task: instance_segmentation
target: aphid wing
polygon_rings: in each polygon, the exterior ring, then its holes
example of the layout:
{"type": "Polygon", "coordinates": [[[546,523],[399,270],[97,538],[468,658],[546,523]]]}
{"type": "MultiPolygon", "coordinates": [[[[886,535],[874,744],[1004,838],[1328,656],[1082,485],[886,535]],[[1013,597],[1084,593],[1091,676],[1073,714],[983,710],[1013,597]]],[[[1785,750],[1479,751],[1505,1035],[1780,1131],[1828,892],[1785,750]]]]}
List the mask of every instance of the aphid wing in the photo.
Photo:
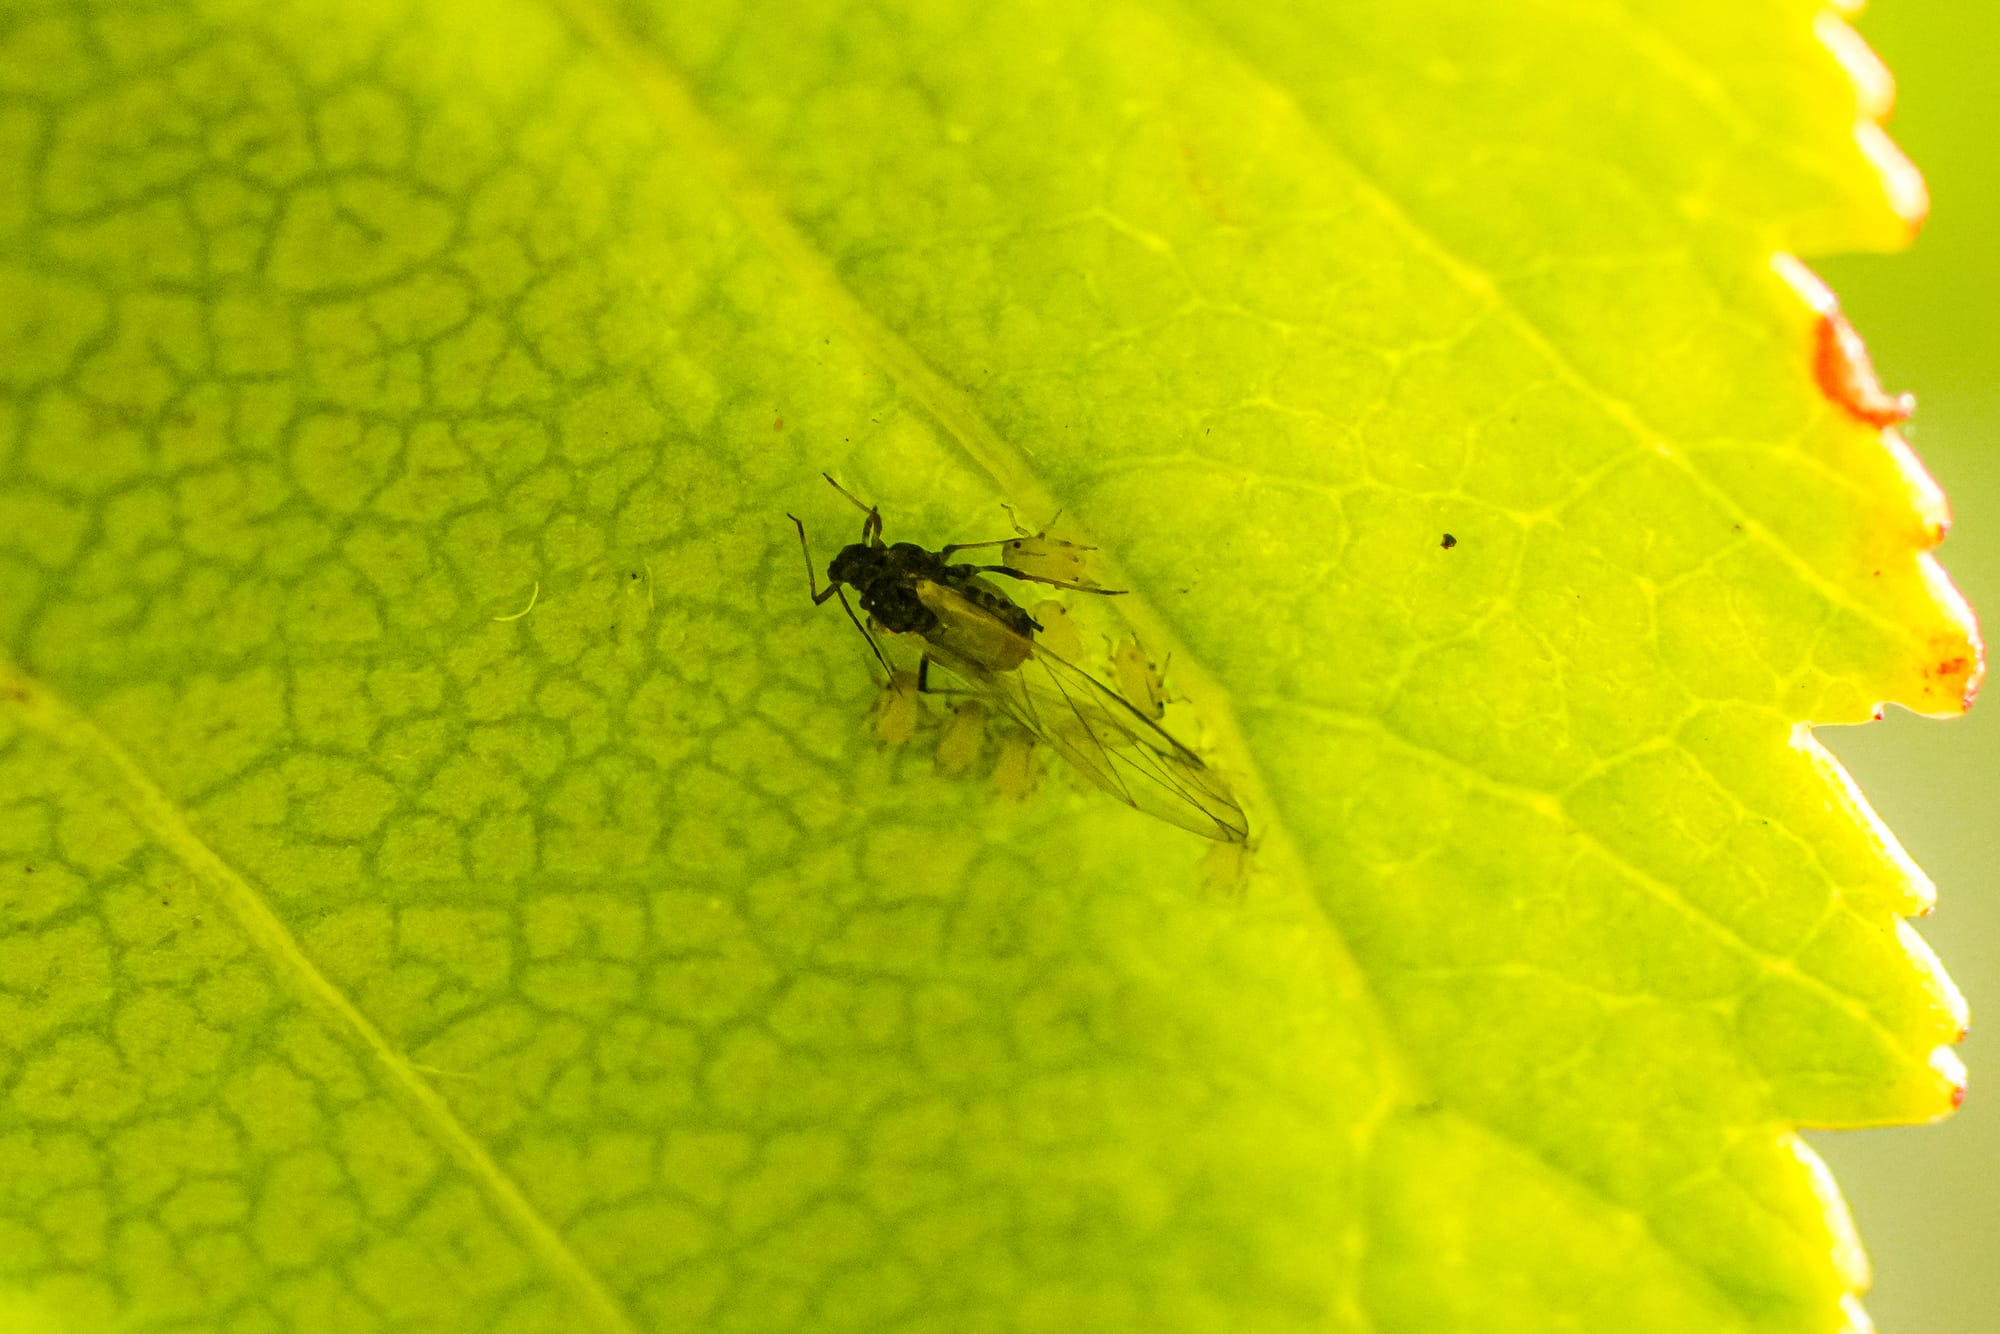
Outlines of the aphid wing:
{"type": "Polygon", "coordinates": [[[1088,674],[1037,645],[1036,666],[1046,675],[1050,688],[1045,692],[1028,682],[1029,668],[1022,669],[1024,690],[1043,719],[1046,738],[1092,781],[1136,808],[1183,828],[1230,843],[1247,840],[1247,824],[1241,809],[1220,778],[1197,757],[1123,698],[1088,674]]]}
{"type": "Polygon", "coordinates": [[[940,624],[924,635],[927,656],[1060,754],[1093,783],[1128,805],[1191,831],[1226,842],[1246,841],[1248,829],[1242,811],[1223,783],[1194,755],[1118,694],[955,589],[933,581],[918,580],[914,591],[940,624]]]}
{"type": "Polygon", "coordinates": [[[1218,838],[1213,821],[1200,819],[1198,812],[1158,810],[1140,801],[1145,792],[1135,792],[1112,758],[1106,744],[1120,745],[1112,722],[1084,700],[1074,704],[1068,694],[1051,686],[1031,685],[1024,672],[1040,670],[1032,664],[1020,670],[992,671],[959,658],[934,643],[929,649],[933,663],[949,671],[1024,731],[1056,751],[1085,778],[1120,801],[1206,836],[1218,838]]]}

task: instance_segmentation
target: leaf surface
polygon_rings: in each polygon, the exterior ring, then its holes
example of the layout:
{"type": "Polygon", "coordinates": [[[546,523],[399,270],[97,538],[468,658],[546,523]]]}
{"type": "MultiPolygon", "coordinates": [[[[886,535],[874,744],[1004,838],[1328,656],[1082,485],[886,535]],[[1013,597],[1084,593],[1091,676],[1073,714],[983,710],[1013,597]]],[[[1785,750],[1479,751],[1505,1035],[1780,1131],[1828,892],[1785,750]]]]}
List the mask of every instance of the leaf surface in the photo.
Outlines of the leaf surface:
{"type": "Polygon", "coordinates": [[[1774,254],[1901,243],[1918,204],[1836,22],[1807,2],[1496,7],[1442,0],[1290,9],[1233,5],[316,3],[15,8],[0,33],[0,1311],[52,1328],[1828,1330],[1855,1322],[1866,1267],[1834,1190],[1792,1130],[1941,1116],[1957,1098],[1962,1002],[1903,920],[1931,891],[1801,725],[1962,708],[1979,670],[1969,618],[1931,561],[1942,504],[1893,437],[1827,398],[1813,371],[1824,320],[1774,254]],[[974,541],[1061,511],[1129,596],[1093,607],[1169,662],[1175,726],[1232,777],[1261,841],[1241,876],[1219,887],[1197,841],[1046,770],[1025,800],[1005,795],[1001,734],[963,775],[939,773],[937,720],[901,749],[877,740],[866,652],[839,615],[808,603],[787,510],[806,518],[822,562],[858,525],[821,470],[882,506],[891,540],[974,541]]]}

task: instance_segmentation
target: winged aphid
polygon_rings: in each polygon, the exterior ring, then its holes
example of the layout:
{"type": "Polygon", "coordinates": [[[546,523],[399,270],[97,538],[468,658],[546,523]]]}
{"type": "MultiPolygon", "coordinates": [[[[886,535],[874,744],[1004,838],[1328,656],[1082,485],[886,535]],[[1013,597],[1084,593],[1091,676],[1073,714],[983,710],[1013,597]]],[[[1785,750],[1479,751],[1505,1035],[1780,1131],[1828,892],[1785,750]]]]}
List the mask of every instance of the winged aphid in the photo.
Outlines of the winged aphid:
{"type": "Polygon", "coordinates": [[[1249,838],[1245,816],[1224,782],[1193,753],[1121,694],[1037,640],[1044,626],[996,585],[993,576],[1106,595],[1121,591],[1001,565],[952,561],[952,555],[994,543],[952,544],[935,551],[910,542],[886,543],[880,509],[863,503],[828,476],[826,480],[865,513],[860,541],[844,546],[826,567],[827,587],[820,589],[803,522],[793,515],[808,568],[810,594],[815,606],[836,597],[893,682],[896,674],[876,635],[910,636],[922,643],[918,687],[927,690],[931,666],[941,668],[977,697],[1062,756],[1091,782],[1129,806],[1223,843],[1243,843],[1249,838]],[[867,620],[857,616],[844,591],[851,588],[867,620]]]}

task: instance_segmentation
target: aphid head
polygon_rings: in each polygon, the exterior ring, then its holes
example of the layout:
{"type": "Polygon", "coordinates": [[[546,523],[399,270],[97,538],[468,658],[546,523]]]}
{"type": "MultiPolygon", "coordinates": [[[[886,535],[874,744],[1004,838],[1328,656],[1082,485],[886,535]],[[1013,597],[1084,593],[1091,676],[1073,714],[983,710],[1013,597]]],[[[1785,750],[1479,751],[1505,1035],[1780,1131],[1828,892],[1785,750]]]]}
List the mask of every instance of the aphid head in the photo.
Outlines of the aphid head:
{"type": "Polygon", "coordinates": [[[830,563],[827,570],[828,581],[837,584],[843,583],[858,589],[869,587],[886,567],[889,561],[887,549],[881,547],[856,543],[843,546],[830,563]]]}

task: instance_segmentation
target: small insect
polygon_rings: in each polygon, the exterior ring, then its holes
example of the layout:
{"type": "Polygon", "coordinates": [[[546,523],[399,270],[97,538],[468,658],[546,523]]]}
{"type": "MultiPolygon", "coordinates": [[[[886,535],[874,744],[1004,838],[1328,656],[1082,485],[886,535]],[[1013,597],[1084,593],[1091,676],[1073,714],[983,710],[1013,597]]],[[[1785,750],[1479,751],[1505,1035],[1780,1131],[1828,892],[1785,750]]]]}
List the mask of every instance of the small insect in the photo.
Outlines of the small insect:
{"type": "Polygon", "coordinates": [[[920,704],[916,674],[899,669],[893,672],[879,700],[875,716],[875,731],[880,741],[893,748],[899,748],[915,736],[920,714],[920,704]]]}
{"type": "Polygon", "coordinates": [[[1036,785],[1036,771],[1033,763],[1032,740],[1028,732],[1014,731],[1003,741],[994,769],[993,780],[995,788],[1004,796],[1014,801],[1022,801],[1032,794],[1036,785]]]}
{"type": "Polygon", "coordinates": [[[1050,536],[1047,529],[1032,534],[1020,524],[1011,507],[1003,505],[1014,525],[1015,538],[955,546],[952,550],[967,550],[991,547],[999,547],[1001,564],[1018,575],[1068,588],[1111,595],[1126,591],[1104,588],[1090,573],[1090,554],[1098,549],[1050,536]]]}
{"type": "Polygon", "coordinates": [[[1165,712],[1164,666],[1153,662],[1135,636],[1112,645],[1111,660],[1114,679],[1121,694],[1141,712],[1155,720],[1163,719],[1165,712]]]}
{"type": "Polygon", "coordinates": [[[1037,639],[1038,644],[1068,661],[1076,661],[1082,657],[1083,642],[1074,620],[1063,603],[1054,599],[1048,599],[1036,603],[1030,613],[1040,627],[1037,639]]]}
{"type": "Polygon", "coordinates": [[[803,523],[795,516],[815,606],[837,597],[886,673],[895,673],[874,632],[917,638],[923,646],[917,674],[920,690],[927,688],[930,667],[941,667],[992,708],[1059,753],[1090,781],[1127,805],[1223,843],[1245,843],[1249,835],[1243,812],[1219,776],[1124,697],[1036,640],[1043,625],[994,584],[990,575],[1109,595],[1120,591],[994,564],[953,563],[954,553],[996,544],[953,544],[934,551],[910,542],[884,543],[882,516],[827,476],[826,480],[865,513],[861,540],[843,547],[827,566],[828,587],[820,590],[803,523]],[[853,589],[868,623],[857,616],[843,589],[853,589]]]}
{"type": "Polygon", "coordinates": [[[963,774],[978,757],[984,746],[986,709],[979,700],[969,698],[959,702],[949,715],[935,753],[935,760],[938,770],[948,775],[963,774]]]}

